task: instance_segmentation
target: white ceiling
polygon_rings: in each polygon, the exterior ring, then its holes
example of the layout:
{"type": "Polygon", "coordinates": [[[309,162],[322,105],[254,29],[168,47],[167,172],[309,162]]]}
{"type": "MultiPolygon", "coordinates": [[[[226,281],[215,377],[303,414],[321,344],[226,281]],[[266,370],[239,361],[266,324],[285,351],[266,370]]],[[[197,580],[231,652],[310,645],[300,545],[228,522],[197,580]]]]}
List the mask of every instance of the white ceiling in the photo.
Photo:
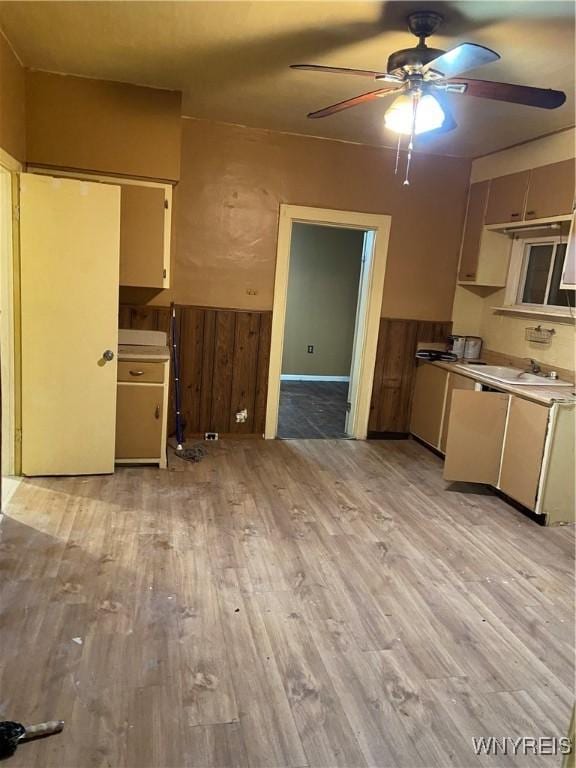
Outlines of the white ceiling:
{"type": "Polygon", "coordinates": [[[459,129],[424,145],[428,151],[461,156],[477,156],[574,125],[574,2],[543,1],[391,2],[242,1],[224,2],[0,2],[0,24],[25,65],[35,69],[183,90],[183,114],[252,126],[393,147],[395,138],[384,130],[382,118],[388,98],[320,120],[307,120],[306,113],[379,86],[369,79],[288,70],[289,63],[317,63],[359,68],[384,69],[390,52],[417,44],[405,27],[405,16],[411,11],[430,7],[444,14],[446,22],[430,44],[447,49],[465,40],[482,44],[499,51],[503,59],[466,76],[565,90],[568,99],[564,107],[551,111],[454,95],[449,96],[459,129]]]}

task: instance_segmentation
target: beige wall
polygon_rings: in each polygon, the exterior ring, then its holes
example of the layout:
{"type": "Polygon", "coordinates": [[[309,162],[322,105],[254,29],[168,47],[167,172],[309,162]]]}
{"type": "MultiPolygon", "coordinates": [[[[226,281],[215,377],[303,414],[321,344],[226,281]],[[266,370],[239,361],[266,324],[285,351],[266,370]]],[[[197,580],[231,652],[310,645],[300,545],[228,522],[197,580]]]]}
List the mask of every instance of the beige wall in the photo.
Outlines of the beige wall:
{"type": "MultiPolygon", "coordinates": [[[[456,290],[453,311],[454,333],[477,335],[484,337],[485,348],[515,357],[533,358],[546,365],[573,370],[575,366],[575,349],[576,337],[574,325],[564,320],[544,320],[541,325],[554,328],[556,332],[550,346],[525,341],[525,329],[541,322],[538,318],[505,315],[494,310],[504,304],[504,290],[496,291],[458,286],[456,290]]],[[[471,181],[479,181],[575,157],[576,130],[571,129],[514,148],[477,159],[472,164],[471,181]]]]}
{"type": "Polygon", "coordinates": [[[412,185],[402,186],[402,177],[394,175],[395,152],[384,149],[239,127],[207,121],[184,119],[183,128],[182,176],[175,192],[175,211],[173,289],[154,297],[155,304],[165,304],[172,299],[184,304],[266,310],[272,308],[279,208],[280,202],[294,204],[392,215],[392,223],[382,315],[446,321],[451,315],[456,270],[470,164],[467,160],[418,154],[413,159],[412,185]]]}
{"type": "Polygon", "coordinates": [[[295,223],[292,232],[286,321],[284,339],[282,373],[330,376],[348,376],[350,371],[364,233],[357,230],[343,229],[295,223]],[[310,344],[314,346],[314,352],[309,354],[306,347],[310,344]]]}
{"type": "Polygon", "coordinates": [[[21,162],[26,161],[25,108],[25,75],[24,70],[4,37],[0,31],[0,147],[13,157],[21,162]]]}
{"type": "Polygon", "coordinates": [[[181,138],[180,93],[105,81],[37,72],[27,72],[26,80],[27,100],[27,142],[28,162],[33,164],[175,181],[180,175],[181,138]]]}

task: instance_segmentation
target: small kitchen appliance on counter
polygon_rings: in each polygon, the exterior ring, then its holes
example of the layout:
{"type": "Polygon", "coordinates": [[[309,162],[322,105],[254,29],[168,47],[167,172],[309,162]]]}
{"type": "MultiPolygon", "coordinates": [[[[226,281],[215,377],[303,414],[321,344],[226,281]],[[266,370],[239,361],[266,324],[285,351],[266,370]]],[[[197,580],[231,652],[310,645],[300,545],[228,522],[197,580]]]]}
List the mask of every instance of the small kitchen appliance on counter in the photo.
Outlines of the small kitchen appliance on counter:
{"type": "Polygon", "coordinates": [[[474,360],[479,360],[482,348],[482,337],[473,336],[455,335],[448,336],[448,351],[455,355],[457,359],[474,360]]]}
{"type": "Polygon", "coordinates": [[[466,336],[458,335],[449,335],[448,338],[448,351],[455,355],[458,360],[464,357],[464,353],[466,341],[466,336]]]}
{"type": "Polygon", "coordinates": [[[481,355],[483,341],[481,337],[473,336],[466,336],[466,338],[463,356],[465,360],[479,360],[481,355]]]}

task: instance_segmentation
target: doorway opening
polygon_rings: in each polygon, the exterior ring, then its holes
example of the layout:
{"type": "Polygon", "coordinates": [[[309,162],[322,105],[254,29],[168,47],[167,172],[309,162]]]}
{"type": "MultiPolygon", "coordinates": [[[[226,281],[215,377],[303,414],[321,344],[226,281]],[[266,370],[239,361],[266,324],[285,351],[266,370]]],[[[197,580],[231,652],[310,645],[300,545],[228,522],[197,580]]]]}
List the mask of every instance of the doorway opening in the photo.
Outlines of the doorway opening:
{"type": "Polygon", "coordinates": [[[365,240],[370,234],[360,229],[328,226],[295,221],[292,231],[280,393],[278,438],[346,438],[352,359],[365,240]]]}
{"type": "Polygon", "coordinates": [[[336,437],[366,439],[391,217],[382,215],[282,205],[280,214],[273,311],[265,437],[336,437]],[[337,266],[344,274],[340,283],[337,266]]]}

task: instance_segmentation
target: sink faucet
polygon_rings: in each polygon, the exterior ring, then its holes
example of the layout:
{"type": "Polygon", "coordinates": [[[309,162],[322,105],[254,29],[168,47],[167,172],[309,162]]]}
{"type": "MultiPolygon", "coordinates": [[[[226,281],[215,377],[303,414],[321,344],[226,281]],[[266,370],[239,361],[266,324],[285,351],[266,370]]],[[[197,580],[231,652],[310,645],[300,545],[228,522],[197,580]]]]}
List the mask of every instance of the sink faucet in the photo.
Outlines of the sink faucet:
{"type": "Polygon", "coordinates": [[[536,375],[540,373],[541,373],[541,368],[537,362],[533,359],[529,359],[530,364],[529,368],[527,368],[525,372],[529,372],[536,375]]]}

